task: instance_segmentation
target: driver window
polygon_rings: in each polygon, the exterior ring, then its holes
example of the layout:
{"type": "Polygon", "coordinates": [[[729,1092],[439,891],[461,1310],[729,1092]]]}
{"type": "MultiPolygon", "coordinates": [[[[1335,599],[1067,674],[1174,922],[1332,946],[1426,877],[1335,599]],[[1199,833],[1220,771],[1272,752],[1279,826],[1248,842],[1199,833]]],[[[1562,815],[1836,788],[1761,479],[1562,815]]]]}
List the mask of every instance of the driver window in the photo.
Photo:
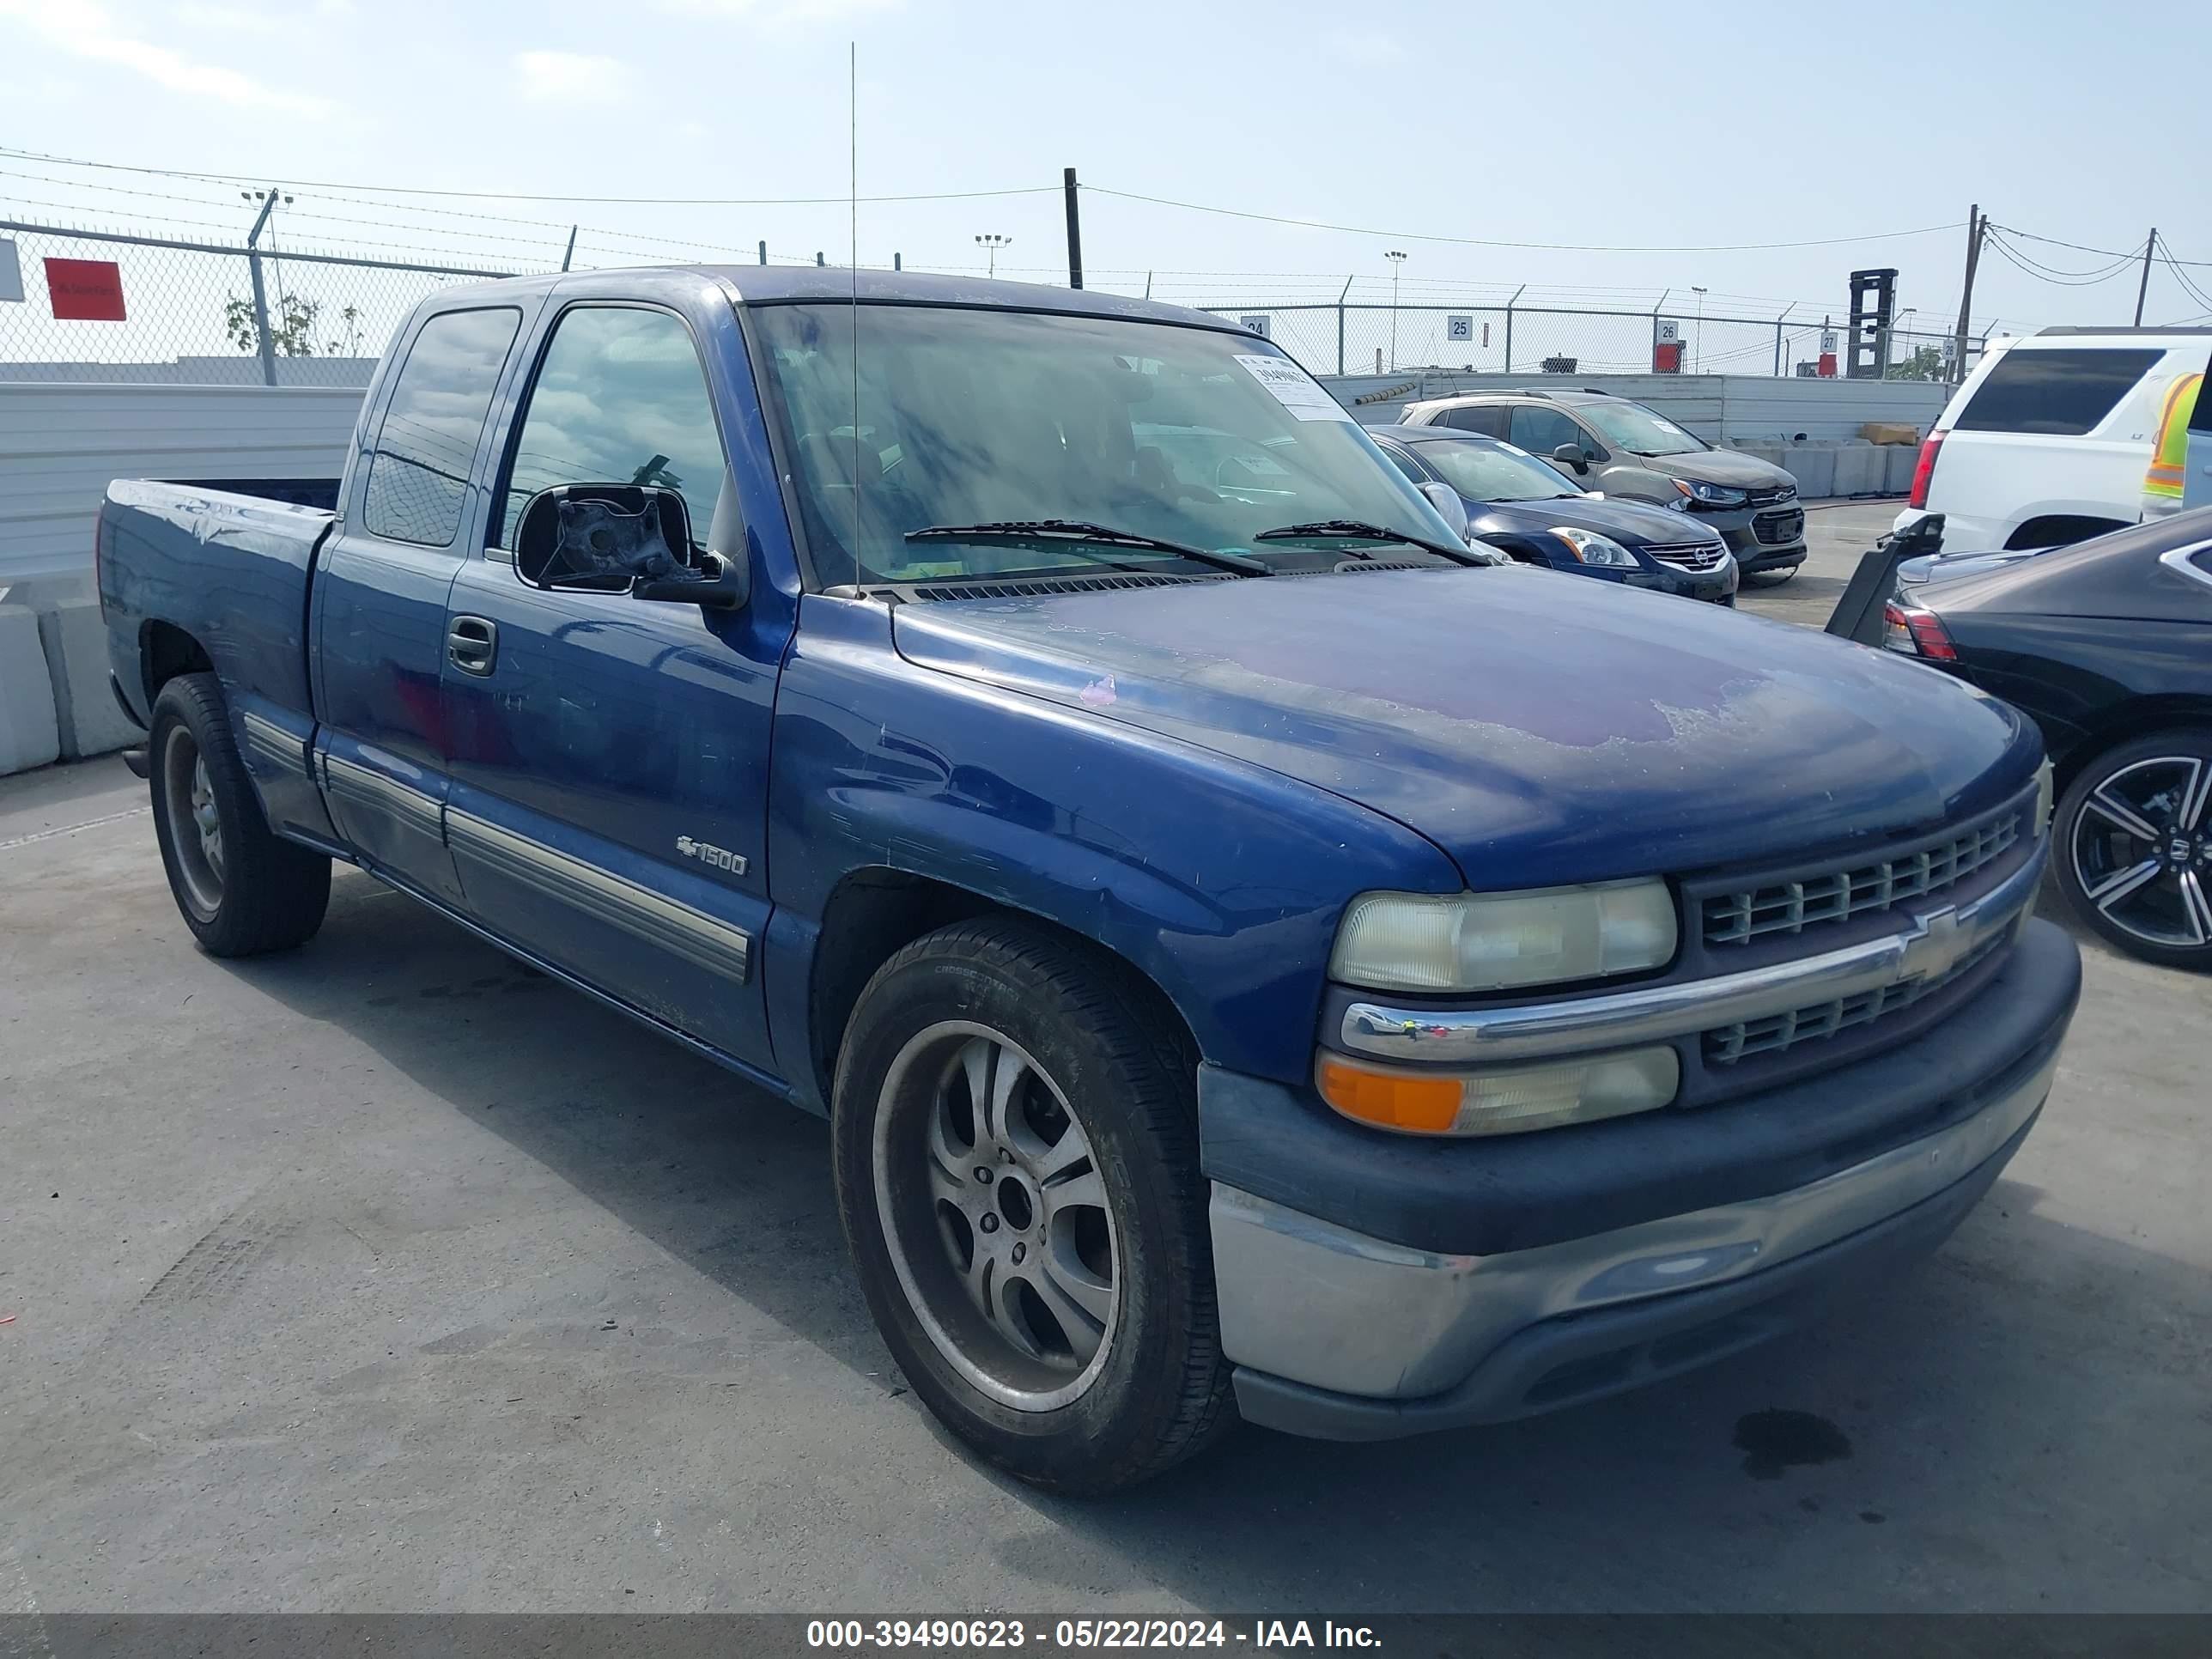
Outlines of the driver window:
{"type": "Polygon", "coordinates": [[[1591,447],[1581,428],[1571,417],[1556,409],[1534,405],[1516,405],[1511,411],[1510,432],[1511,441],[1524,451],[1547,459],[1561,444],[1572,443],[1586,447],[1591,447]]]}
{"type": "Polygon", "coordinates": [[[562,317],[540,367],[514,441],[495,546],[512,550],[516,521],[529,498],[541,489],[569,483],[646,484],[676,489],[685,499],[695,538],[707,535],[722,486],[726,461],[702,371],[687,326],[671,313],[641,308],[582,305],[562,317]]]}

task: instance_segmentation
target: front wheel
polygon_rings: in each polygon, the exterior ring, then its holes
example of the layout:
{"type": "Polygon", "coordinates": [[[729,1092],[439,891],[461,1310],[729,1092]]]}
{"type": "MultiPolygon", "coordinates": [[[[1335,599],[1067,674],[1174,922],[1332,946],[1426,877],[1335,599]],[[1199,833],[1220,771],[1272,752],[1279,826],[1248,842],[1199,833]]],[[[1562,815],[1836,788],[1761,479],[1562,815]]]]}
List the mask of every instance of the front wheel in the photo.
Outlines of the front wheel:
{"type": "Polygon", "coordinates": [[[2154,733],[2094,756],[2076,775],[2055,813],[2053,849],[2060,885],[2075,908],[2101,937],[2130,953],[2163,965],[2212,971],[2212,728],[2192,727],[2154,733]]]}
{"type": "Polygon", "coordinates": [[[1204,1182],[1199,1174],[1189,1045],[1169,1018],[1117,963],[1018,921],[953,925],[906,947],[874,975],[855,1008],[838,1067],[832,1123],[841,1217],[876,1324],[919,1396],[951,1431],[991,1461],[1036,1484],[1076,1492],[1105,1492],[1143,1480],[1199,1449],[1232,1419],[1215,1315],[1204,1182]]]}

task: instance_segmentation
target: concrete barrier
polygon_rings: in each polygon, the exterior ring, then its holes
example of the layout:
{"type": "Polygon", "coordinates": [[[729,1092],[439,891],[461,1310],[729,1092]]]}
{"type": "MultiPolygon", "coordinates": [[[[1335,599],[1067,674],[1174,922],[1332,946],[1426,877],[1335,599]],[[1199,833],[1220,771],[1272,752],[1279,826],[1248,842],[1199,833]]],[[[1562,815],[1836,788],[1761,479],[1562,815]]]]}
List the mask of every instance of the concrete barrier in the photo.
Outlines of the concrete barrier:
{"type": "Polygon", "coordinates": [[[1875,446],[1861,441],[1843,444],[1835,449],[1831,494],[1838,497],[1879,495],[1884,485],[1884,458],[1875,446]]]}
{"type": "Polygon", "coordinates": [[[1909,492],[1916,468],[1918,452],[1917,446],[1895,446],[1886,448],[1884,487],[1886,494],[1904,495],[1909,492]]]}
{"type": "Polygon", "coordinates": [[[143,736],[118,708],[109,684],[109,665],[103,619],[96,599],[69,599],[39,611],[38,625],[52,691],[52,702],[62,757],[73,759],[105,754],[136,744],[143,736]]]}
{"type": "Polygon", "coordinates": [[[27,608],[0,604],[0,775],[52,763],[60,754],[52,688],[40,642],[38,617],[27,608]]]}
{"type": "Polygon", "coordinates": [[[1800,498],[1813,500],[1823,499],[1834,495],[1835,448],[1825,443],[1814,441],[1786,446],[1779,463],[1797,479],[1800,498]]]}

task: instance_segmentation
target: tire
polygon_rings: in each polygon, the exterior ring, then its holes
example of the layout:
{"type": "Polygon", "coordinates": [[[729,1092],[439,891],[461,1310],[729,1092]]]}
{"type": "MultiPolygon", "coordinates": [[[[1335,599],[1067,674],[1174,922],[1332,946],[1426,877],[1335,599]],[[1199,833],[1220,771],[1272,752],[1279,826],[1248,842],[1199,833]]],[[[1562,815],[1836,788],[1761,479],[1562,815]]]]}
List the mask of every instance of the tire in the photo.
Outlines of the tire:
{"type": "Polygon", "coordinates": [[[149,783],[156,836],[171,890],[185,921],[203,949],[218,957],[249,957],[296,946],[318,931],[326,909],[331,872],[328,858],[275,836],[269,829],[226,719],[219,683],[211,673],[173,677],[163,685],[154,703],[149,739],[149,783]]]}
{"type": "Polygon", "coordinates": [[[2193,726],[2157,732],[2096,754],[2079,769],[2053,814],[2052,853],[2059,885],[2075,910],[2101,938],[2131,955],[2163,965],[2200,971],[2212,970],[2212,727],[2193,726]]]}
{"type": "Polygon", "coordinates": [[[1017,919],[951,925],[903,948],[873,976],[858,1000],[839,1058],[832,1110],[836,1179],[842,1221],[875,1323],[916,1394],[948,1429],[990,1462],[1042,1487],[1092,1494],[1136,1484],[1200,1450],[1235,1421],[1216,1316],[1205,1183],[1198,1169],[1194,1058],[1182,1030],[1117,961],[1017,919]]]}

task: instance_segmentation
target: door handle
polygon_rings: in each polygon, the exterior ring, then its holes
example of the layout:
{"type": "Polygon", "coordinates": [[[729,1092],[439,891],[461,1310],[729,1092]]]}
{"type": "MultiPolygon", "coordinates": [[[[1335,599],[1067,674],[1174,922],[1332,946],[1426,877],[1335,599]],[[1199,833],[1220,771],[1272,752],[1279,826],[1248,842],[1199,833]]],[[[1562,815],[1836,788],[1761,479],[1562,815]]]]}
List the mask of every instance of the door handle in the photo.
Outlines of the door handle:
{"type": "Polygon", "coordinates": [[[472,616],[458,616],[450,619],[447,640],[449,659],[459,671],[479,677],[491,675],[495,664],[497,651],[497,628],[488,619],[472,616]]]}

